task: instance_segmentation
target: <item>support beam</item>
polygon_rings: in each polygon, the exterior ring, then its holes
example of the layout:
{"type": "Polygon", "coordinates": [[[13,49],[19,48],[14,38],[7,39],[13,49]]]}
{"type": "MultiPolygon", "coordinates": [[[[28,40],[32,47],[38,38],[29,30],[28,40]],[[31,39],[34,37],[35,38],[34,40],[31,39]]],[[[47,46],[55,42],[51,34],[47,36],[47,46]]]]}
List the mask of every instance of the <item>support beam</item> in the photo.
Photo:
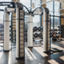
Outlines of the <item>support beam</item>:
{"type": "MultiPolygon", "coordinates": [[[[42,19],[43,29],[43,50],[44,52],[48,52],[52,49],[51,48],[50,35],[50,22],[49,15],[49,11],[46,7],[46,3],[42,5],[43,9],[43,15],[42,19]]],[[[42,0],[43,2],[47,2],[47,0],[42,0]]]]}
{"type": "MultiPolygon", "coordinates": [[[[64,0],[60,0],[61,4],[61,8],[60,13],[63,17],[64,15],[64,0]]],[[[64,18],[61,18],[61,26],[64,26],[64,18]]]]}
{"type": "Polygon", "coordinates": [[[51,46],[49,45],[51,45],[50,42],[50,21],[48,16],[49,14],[48,9],[44,8],[43,11],[43,46],[44,52],[48,52],[49,51],[51,46]]]}
{"type": "MultiPolygon", "coordinates": [[[[46,3],[42,5],[42,8],[46,8],[46,3]]],[[[42,4],[44,2],[46,2],[46,0],[42,0],[42,4]]],[[[42,26],[43,24],[43,15],[42,17],[42,26]]]]}

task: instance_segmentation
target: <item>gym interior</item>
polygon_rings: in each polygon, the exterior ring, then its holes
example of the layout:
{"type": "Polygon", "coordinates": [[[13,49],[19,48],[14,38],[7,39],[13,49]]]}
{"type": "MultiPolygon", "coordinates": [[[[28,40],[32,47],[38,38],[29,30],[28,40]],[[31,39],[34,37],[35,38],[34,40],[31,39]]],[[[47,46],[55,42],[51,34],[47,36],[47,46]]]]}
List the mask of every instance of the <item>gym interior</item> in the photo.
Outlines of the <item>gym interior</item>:
{"type": "Polygon", "coordinates": [[[64,0],[0,0],[0,64],[64,64],[64,0]]]}

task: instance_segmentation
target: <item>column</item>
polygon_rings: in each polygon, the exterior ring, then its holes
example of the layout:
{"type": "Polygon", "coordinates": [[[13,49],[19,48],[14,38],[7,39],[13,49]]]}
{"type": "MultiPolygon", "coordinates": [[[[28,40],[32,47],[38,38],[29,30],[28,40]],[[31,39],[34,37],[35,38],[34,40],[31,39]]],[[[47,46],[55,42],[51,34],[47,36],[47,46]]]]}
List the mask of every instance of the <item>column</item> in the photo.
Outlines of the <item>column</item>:
{"type": "MultiPolygon", "coordinates": [[[[63,17],[59,18],[61,19],[61,36],[63,39],[64,35],[64,18],[63,17]]],[[[61,9],[63,10],[60,10],[61,16],[64,16],[64,0],[60,0],[61,4],[61,9]]]]}
{"type": "Polygon", "coordinates": [[[9,27],[9,13],[7,12],[7,8],[5,8],[4,15],[4,51],[9,51],[10,49],[10,40],[9,27]]]}
{"type": "Polygon", "coordinates": [[[44,52],[48,52],[50,49],[50,44],[51,46],[50,41],[50,22],[48,14],[50,13],[46,12],[49,10],[47,9],[43,9],[43,50],[44,52]]]}
{"type": "Polygon", "coordinates": [[[28,20],[29,18],[28,25],[28,33],[27,31],[28,37],[27,36],[28,39],[28,47],[33,47],[33,18],[30,14],[29,16],[28,20]]]}
{"type": "Polygon", "coordinates": [[[64,0],[59,0],[60,3],[61,1],[61,7],[63,10],[64,6],[64,0]]]}

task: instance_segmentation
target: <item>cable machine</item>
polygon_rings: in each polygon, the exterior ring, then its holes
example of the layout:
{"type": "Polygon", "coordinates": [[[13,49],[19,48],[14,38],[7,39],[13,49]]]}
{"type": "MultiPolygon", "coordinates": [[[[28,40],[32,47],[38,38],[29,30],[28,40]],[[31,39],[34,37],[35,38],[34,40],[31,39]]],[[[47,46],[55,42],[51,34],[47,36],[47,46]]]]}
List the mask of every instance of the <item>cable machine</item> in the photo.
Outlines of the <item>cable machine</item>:
{"type": "Polygon", "coordinates": [[[24,38],[24,13],[23,6],[21,4],[17,3],[16,8],[16,57],[17,59],[21,59],[25,57],[25,52],[24,47],[25,49],[24,38]]]}

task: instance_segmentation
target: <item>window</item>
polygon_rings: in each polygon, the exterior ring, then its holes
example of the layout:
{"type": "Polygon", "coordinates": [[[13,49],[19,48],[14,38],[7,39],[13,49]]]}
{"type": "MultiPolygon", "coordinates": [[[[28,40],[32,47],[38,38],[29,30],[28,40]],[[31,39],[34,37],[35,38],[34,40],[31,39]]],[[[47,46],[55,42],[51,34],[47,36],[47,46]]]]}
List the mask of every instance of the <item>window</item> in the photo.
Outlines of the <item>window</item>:
{"type": "Polygon", "coordinates": [[[60,16],[60,10],[59,12],[60,7],[60,3],[61,2],[57,1],[54,0],[54,1],[47,3],[47,7],[49,10],[51,16],[52,14],[51,21],[51,28],[54,29],[58,29],[58,27],[60,24],[60,17],[55,17],[55,16],[60,16]],[[52,15],[56,15],[54,16],[52,15]]]}
{"type": "MultiPolygon", "coordinates": [[[[0,11],[0,23],[3,23],[3,18],[4,12],[2,11],[0,11]]],[[[0,2],[11,2],[13,0],[0,0],[0,2]]],[[[4,9],[6,7],[4,6],[0,6],[0,9],[4,9]]]]}

